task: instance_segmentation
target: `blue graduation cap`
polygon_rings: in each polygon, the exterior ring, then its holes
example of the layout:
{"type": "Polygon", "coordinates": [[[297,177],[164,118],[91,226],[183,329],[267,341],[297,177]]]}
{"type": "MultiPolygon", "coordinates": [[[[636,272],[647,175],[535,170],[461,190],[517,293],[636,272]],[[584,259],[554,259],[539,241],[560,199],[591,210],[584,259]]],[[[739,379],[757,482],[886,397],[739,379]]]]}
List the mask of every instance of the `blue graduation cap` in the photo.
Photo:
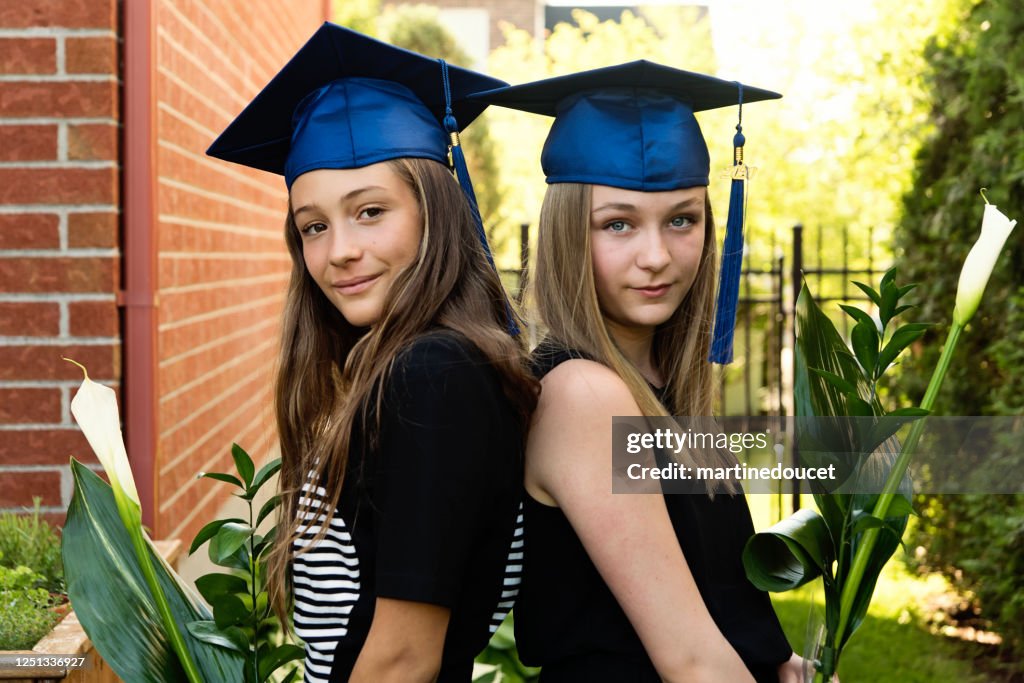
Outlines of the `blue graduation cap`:
{"type": "MultiPolygon", "coordinates": [[[[329,22],[324,24],[210,146],[207,155],[285,176],[288,188],[300,174],[313,170],[357,168],[395,158],[428,158],[452,167],[470,205],[488,261],[494,266],[458,134],[489,105],[464,99],[470,93],[508,85],[504,81],[385,43],[329,22]]],[[[510,332],[518,332],[509,308],[510,332]]]]}
{"type": "Polygon", "coordinates": [[[779,93],[641,60],[472,94],[468,99],[555,117],[543,149],[541,163],[548,183],[576,183],[597,184],[641,191],[662,191],[709,185],[710,158],[694,112],[739,104],[740,123],[736,127],[730,203],[710,360],[722,364],[731,362],[743,243],[742,233],[745,181],[749,175],[743,163],[742,104],[781,97],[779,93]]]}

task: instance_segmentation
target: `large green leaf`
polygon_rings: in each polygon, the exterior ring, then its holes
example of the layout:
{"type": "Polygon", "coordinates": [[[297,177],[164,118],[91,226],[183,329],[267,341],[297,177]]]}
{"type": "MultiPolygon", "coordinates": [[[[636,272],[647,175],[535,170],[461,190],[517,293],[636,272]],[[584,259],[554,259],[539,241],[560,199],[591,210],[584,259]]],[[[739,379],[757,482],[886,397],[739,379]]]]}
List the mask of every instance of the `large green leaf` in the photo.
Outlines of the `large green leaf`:
{"type": "MultiPolygon", "coordinates": [[[[100,654],[123,680],[141,683],[177,683],[185,679],[185,675],[166,637],[135,554],[129,535],[120,518],[110,486],[82,464],[72,458],[71,467],[75,487],[62,536],[62,550],[68,595],[79,620],[100,654]]],[[[183,626],[191,622],[212,619],[210,612],[154,550],[150,548],[158,578],[177,622],[183,626]]],[[[198,668],[210,683],[241,680],[242,658],[237,654],[199,640],[186,631],[184,641],[198,668]]]]}
{"type": "Polygon", "coordinates": [[[765,591],[780,592],[796,588],[824,574],[830,580],[833,555],[831,535],[821,515],[815,510],[804,508],[748,540],[742,558],[747,577],[758,588],[765,591]]]}

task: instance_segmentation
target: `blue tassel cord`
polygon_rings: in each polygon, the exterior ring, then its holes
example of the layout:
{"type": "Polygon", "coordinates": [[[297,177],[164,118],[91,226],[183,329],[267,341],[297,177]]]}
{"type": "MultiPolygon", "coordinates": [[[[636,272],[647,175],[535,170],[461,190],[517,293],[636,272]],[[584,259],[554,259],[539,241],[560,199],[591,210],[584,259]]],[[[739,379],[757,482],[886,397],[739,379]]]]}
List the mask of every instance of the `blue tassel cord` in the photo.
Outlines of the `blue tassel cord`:
{"type": "MultiPolygon", "coordinates": [[[[468,201],[477,230],[477,234],[489,264],[497,272],[497,268],[494,262],[480,214],[464,154],[459,141],[458,125],[451,108],[451,97],[447,63],[443,59],[438,59],[441,65],[446,107],[444,121],[444,126],[450,137],[450,152],[452,165],[457,179],[468,201]]],[[[506,297],[503,302],[506,310],[508,332],[513,336],[517,336],[520,331],[513,312],[506,297]]]]}
{"type": "Polygon", "coordinates": [[[732,179],[726,233],[723,249],[713,335],[709,357],[710,362],[722,365],[730,364],[733,359],[733,343],[743,256],[743,231],[745,207],[745,186],[748,170],[743,164],[743,149],[745,138],[742,132],[742,85],[739,83],[739,120],[733,142],[734,151],[732,179]]]}

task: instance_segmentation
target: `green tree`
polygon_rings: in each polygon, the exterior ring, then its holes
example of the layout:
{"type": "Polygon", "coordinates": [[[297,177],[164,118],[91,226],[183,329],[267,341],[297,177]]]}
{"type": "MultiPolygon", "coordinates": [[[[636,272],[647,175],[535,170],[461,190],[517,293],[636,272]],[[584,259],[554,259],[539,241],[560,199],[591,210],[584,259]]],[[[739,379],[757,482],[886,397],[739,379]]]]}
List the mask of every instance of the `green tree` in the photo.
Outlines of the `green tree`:
{"type": "MultiPolygon", "coordinates": [[[[528,32],[509,26],[504,26],[505,44],[492,52],[489,63],[490,73],[511,83],[520,83],[638,59],[646,59],[690,70],[713,71],[714,61],[706,10],[692,7],[656,7],[643,9],[639,15],[625,10],[618,21],[600,21],[592,14],[582,10],[573,11],[574,24],[559,23],[540,46],[528,32]]],[[[540,211],[545,185],[540,166],[540,153],[551,122],[550,118],[502,108],[493,108],[488,112],[501,163],[501,184],[507,199],[502,205],[497,220],[504,225],[535,224],[540,211]]]]}
{"type": "MultiPolygon", "coordinates": [[[[1024,202],[1024,110],[1024,47],[1018,39],[1024,30],[1024,15],[1014,0],[962,0],[956,4],[957,19],[946,33],[929,42],[926,50],[934,132],[918,153],[914,184],[903,200],[904,214],[897,237],[902,274],[925,285],[921,319],[944,320],[953,306],[960,265],[979,232],[983,207],[978,188],[987,187],[987,197],[1012,218],[1023,217],[1024,202]]],[[[917,541],[927,552],[924,564],[962,578],[962,586],[975,592],[986,616],[993,618],[1009,641],[1024,642],[1024,496],[980,496],[932,496],[921,501],[924,512],[917,541]]],[[[1024,374],[1024,289],[1019,282],[1024,262],[1024,242],[1013,234],[989,282],[985,297],[995,305],[981,307],[957,353],[964,362],[955,363],[939,396],[937,413],[956,415],[1021,415],[1024,411],[1021,378],[1024,374]]],[[[933,330],[904,372],[913,398],[922,394],[929,369],[934,366],[946,329],[933,330]]]]}
{"type": "MultiPolygon", "coordinates": [[[[392,44],[431,57],[444,59],[455,66],[471,67],[471,59],[440,21],[437,8],[424,4],[389,7],[381,14],[379,0],[334,0],[333,21],[392,44]]],[[[461,138],[480,211],[493,250],[499,262],[499,267],[517,268],[518,243],[513,237],[513,226],[503,223],[501,205],[505,198],[499,179],[498,156],[488,120],[487,111],[464,131],[461,138]]]]}
{"type": "MultiPolygon", "coordinates": [[[[499,266],[511,268],[518,266],[508,258],[513,252],[518,255],[518,244],[513,238],[514,231],[501,221],[501,207],[504,197],[500,182],[497,150],[491,133],[488,112],[484,114],[466,128],[461,138],[480,211],[492,249],[499,259],[499,266]]],[[[381,17],[378,23],[379,37],[393,44],[432,57],[439,58],[457,66],[472,67],[471,59],[439,20],[437,8],[426,5],[390,7],[381,17]]]]}

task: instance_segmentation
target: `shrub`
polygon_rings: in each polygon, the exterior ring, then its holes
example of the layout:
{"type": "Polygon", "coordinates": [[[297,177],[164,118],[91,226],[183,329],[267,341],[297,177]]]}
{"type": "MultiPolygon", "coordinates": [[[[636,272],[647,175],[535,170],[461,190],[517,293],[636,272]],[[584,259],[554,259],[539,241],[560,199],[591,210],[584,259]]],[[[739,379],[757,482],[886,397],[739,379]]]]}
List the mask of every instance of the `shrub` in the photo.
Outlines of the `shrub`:
{"type": "Polygon", "coordinates": [[[43,578],[42,587],[51,592],[63,592],[64,588],[60,541],[56,530],[40,517],[40,498],[34,498],[35,505],[31,514],[25,515],[10,513],[0,513],[0,566],[11,568],[22,566],[30,568],[43,578]]]}
{"type": "MultiPolygon", "coordinates": [[[[62,615],[56,608],[59,601],[55,598],[42,586],[46,581],[45,577],[24,566],[12,568],[0,564],[0,650],[28,650],[49,631],[60,619],[62,615]]],[[[4,556],[0,556],[0,561],[4,560],[4,556]]]]}

